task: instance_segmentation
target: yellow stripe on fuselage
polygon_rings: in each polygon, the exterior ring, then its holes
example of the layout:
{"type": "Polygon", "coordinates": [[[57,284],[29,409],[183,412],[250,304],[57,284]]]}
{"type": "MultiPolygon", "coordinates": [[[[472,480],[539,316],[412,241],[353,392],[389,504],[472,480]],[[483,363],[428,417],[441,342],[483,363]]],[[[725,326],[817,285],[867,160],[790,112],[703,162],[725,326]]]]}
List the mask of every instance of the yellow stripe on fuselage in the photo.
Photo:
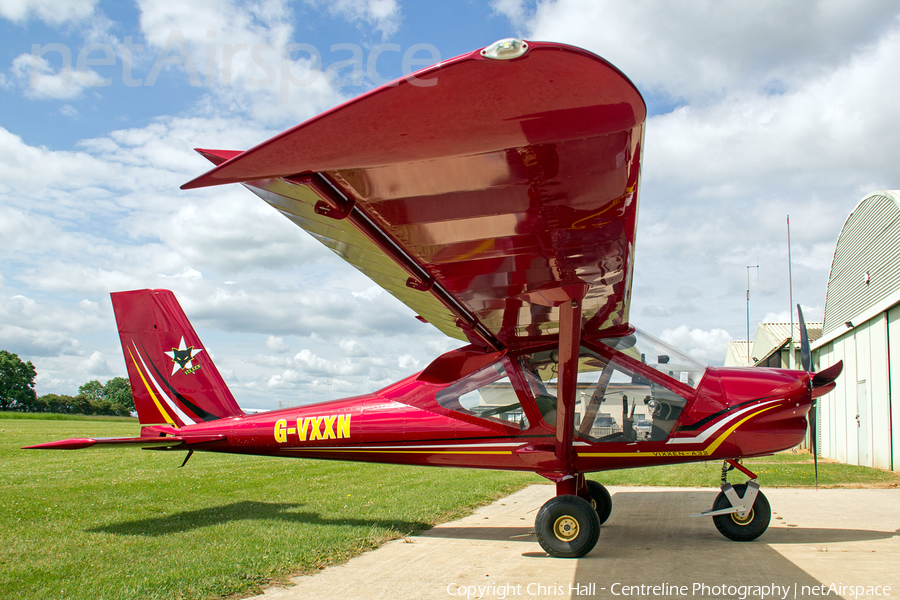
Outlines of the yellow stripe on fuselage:
{"type": "Polygon", "coordinates": [[[733,432],[741,425],[750,419],[779,405],[775,405],[760,410],[751,414],[738,422],[729,428],[707,447],[701,450],[667,451],[650,451],[646,452],[640,451],[631,452],[603,453],[596,453],[592,452],[582,453],[578,453],[578,457],[647,457],[684,456],[710,456],[724,441],[733,432]]]}
{"type": "Polygon", "coordinates": [[[159,411],[168,423],[177,428],[178,426],[163,407],[145,378],[142,371],[129,347],[128,349],[129,354],[140,377],[152,399],[159,411]]]}
{"type": "MultiPolygon", "coordinates": [[[[710,444],[705,448],[701,450],[667,451],[644,451],[638,450],[630,452],[579,452],[578,457],[626,457],[649,458],[671,456],[709,456],[740,426],[754,417],[779,405],[774,405],[759,410],[742,419],[727,429],[710,444]]],[[[455,455],[509,455],[514,452],[508,450],[442,450],[420,449],[411,450],[398,449],[354,448],[329,447],[325,448],[311,447],[295,447],[283,449],[289,452],[322,452],[345,453],[412,454],[455,455]]]]}

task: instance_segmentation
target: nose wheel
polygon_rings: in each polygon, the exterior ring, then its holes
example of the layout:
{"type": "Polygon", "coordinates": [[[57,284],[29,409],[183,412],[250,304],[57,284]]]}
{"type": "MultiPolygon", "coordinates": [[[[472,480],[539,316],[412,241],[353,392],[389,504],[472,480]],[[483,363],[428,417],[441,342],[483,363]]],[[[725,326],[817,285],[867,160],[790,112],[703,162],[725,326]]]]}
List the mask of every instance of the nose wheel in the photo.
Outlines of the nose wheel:
{"type": "MultiPolygon", "coordinates": [[[[739,511],[713,516],[713,521],[716,527],[725,537],[735,541],[751,541],[762,535],[766,530],[770,522],[771,514],[770,506],[764,494],[758,488],[757,484],[755,497],[749,507],[749,511],[739,511]]],[[[716,498],[713,505],[713,512],[732,508],[732,501],[723,490],[716,498]]],[[[753,479],[750,483],[732,486],[736,496],[740,496],[742,500],[741,505],[746,508],[747,502],[742,501],[747,498],[750,485],[757,483],[753,479]]]]}
{"type": "Polygon", "coordinates": [[[562,558],[575,558],[583,556],[590,552],[598,541],[601,523],[597,511],[591,503],[581,497],[572,495],[560,495],[549,500],[541,508],[535,520],[535,533],[540,546],[551,556],[562,558]]]}
{"type": "Polygon", "coordinates": [[[727,538],[736,541],[751,541],[761,536],[767,530],[771,517],[771,510],[768,501],[762,492],[754,474],[734,460],[728,460],[723,464],[721,490],[714,501],[712,509],[693,516],[711,516],[718,531],[727,538]],[[745,484],[732,485],[725,480],[726,473],[735,467],[752,478],[745,484]]]}

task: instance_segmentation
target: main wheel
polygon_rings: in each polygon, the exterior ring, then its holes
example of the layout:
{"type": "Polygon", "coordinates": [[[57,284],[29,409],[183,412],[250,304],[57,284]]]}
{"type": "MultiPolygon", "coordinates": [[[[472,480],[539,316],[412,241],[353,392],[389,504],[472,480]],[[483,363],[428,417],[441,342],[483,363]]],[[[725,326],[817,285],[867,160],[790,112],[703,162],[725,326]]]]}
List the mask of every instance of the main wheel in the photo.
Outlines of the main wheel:
{"type": "Polygon", "coordinates": [[[573,495],[562,495],[551,499],[542,506],[535,520],[535,531],[539,544],[551,556],[563,558],[575,558],[583,556],[593,549],[599,537],[600,521],[597,512],[588,501],[573,495]]]}
{"type": "MultiPolygon", "coordinates": [[[[714,516],[713,520],[716,527],[722,535],[732,540],[739,541],[751,541],[762,535],[766,530],[770,522],[771,516],[770,506],[764,494],[759,490],[749,514],[742,519],[735,513],[714,516]]],[[[722,491],[720,492],[713,503],[713,510],[719,510],[731,507],[731,503],[722,491]]],[[[743,497],[746,492],[746,483],[733,486],[739,497],[743,497]]]]}
{"type": "Polygon", "coordinates": [[[605,486],[595,481],[587,480],[586,483],[590,497],[590,502],[596,511],[601,525],[607,521],[611,513],[612,507],[611,496],[605,486]]]}

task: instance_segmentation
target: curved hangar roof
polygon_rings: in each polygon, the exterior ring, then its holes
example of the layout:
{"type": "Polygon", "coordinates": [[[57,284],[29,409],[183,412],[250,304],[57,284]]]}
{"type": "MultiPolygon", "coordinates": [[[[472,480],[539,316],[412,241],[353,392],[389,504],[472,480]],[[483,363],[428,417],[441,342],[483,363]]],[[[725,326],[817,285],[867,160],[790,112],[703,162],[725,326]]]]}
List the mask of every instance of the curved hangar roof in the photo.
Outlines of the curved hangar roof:
{"type": "Polygon", "coordinates": [[[582,305],[583,335],[596,336],[625,329],[628,320],[641,153],[646,106],[635,86],[611,64],[586,50],[554,43],[526,42],[527,51],[508,60],[493,60],[479,50],[435,65],[374,90],[284,132],[245,152],[201,150],[217,167],[182,187],[187,188],[241,182],[446,334],[499,348],[530,343],[558,334],[559,304],[586,291],[582,305]]]}
{"type": "Polygon", "coordinates": [[[877,191],[863,198],[847,218],[836,243],[826,294],[824,332],[825,336],[849,322],[856,324],[856,320],[890,298],[900,290],[900,191],[877,191]]]}

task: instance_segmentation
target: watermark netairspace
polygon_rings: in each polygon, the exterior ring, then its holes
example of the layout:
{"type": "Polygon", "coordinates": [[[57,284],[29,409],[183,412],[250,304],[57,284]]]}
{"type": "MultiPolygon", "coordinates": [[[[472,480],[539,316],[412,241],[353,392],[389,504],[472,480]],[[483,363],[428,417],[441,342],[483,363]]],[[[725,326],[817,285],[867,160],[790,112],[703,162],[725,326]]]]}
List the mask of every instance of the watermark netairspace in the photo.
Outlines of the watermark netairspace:
{"type": "MultiPolygon", "coordinates": [[[[44,77],[59,75],[63,84],[84,87],[105,87],[113,84],[113,78],[102,75],[119,75],[117,64],[121,63],[121,83],[128,87],[146,87],[154,85],[163,68],[180,68],[185,72],[192,86],[231,86],[239,75],[249,87],[266,87],[278,85],[280,102],[288,102],[289,88],[313,86],[321,77],[326,77],[332,87],[361,86],[368,82],[377,86],[389,83],[379,75],[379,60],[400,59],[403,75],[407,76],[422,67],[441,62],[440,51],[432,44],[420,43],[404,48],[395,43],[382,43],[366,49],[357,44],[347,43],[331,44],[326,53],[310,43],[270,44],[223,43],[217,40],[218,32],[211,30],[207,32],[205,42],[195,39],[187,40],[182,30],[172,30],[153,60],[152,66],[146,74],[135,72],[135,63],[149,64],[144,45],[134,43],[133,36],[126,36],[121,44],[94,43],[75,50],[62,43],[33,44],[30,54],[20,56],[15,62],[22,72],[30,67],[29,85],[36,89],[44,77]],[[49,57],[62,64],[55,75],[51,70],[49,57]],[[328,66],[323,70],[323,53],[328,59],[328,66]],[[102,74],[95,72],[94,67],[105,67],[102,74]]],[[[436,78],[419,79],[411,76],[410,84],[420,87],[431,87],[437,83],[436,78]]]]}
{"type": "Polygon", "coordinates": [[[694,583],[689,584],[626,584],[617,582],[603,588],[594,583],[548,584],[544,583],[479,585],[451,583],[446,586],[447,595],[468,600],[493,598],[503,600],[507,598],[560,596],[573,598],[580,597],[595,597],[601,592],[605,596],[645,598],[660,597],[683,597],[774,600],[825,597],[852,599],[891,596],[891,587],[875,585],[852,585],[840,583],[809,585],[796,583],[787,585],[772,584],[760,585],[741,585],[694,583]]]}

